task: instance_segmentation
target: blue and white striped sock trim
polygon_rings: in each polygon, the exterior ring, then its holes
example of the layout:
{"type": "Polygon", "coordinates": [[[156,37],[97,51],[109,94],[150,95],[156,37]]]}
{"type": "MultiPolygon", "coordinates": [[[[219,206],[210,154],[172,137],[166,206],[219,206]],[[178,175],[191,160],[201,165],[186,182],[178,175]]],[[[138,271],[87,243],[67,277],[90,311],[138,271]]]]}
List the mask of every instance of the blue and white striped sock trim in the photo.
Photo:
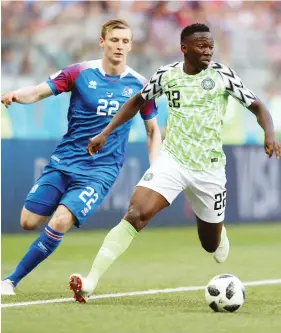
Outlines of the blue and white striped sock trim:
{"type": "Polygon", "coordinates": [[[45,227],[45,232],[49,237],[58,241],[62,240],[62,239],[64,235],[64,233],[57,232],[53,230],[53,229],[48,226],[45,227]]]}

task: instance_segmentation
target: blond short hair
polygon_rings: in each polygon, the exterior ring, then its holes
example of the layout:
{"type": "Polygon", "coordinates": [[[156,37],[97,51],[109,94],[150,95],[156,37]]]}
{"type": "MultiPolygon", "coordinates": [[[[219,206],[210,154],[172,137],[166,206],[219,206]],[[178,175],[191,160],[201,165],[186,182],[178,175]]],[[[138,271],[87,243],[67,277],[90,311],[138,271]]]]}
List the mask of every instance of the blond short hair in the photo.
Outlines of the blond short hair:
{"type": "Polygon", "coordinates": [[[130,27],[128,23],[125,20],[121,19],[113,19],[108,21],[102,25],[101,36],[104,40],[105,38],[107,33],[108,33],[115,29],[130,29],[130,27]]]}

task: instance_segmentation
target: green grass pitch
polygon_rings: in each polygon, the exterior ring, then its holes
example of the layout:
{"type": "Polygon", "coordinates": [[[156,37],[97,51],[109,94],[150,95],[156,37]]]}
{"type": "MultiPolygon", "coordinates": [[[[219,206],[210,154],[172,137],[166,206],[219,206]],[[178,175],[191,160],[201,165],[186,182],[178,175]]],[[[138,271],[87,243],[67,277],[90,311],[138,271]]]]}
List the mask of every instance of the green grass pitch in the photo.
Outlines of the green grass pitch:
{"type": "MultiPolygon", "coordinates": [[[[203,333],[279,333],[281,328],[281,284],[246,287],[246,301],[243,307],[234,313],[215,313],[206,305],[203,290],[194,291],[91,300],[86,305],[76,304],[71,302],[6,308],[2,308],[2,333],[67,333],[71,332],[124,333],[176,333],[180,332],[203,333]]],[[[211,255],[205,252],[200,246],[195,227],[151,229],[142,231],[129,249],[109,270],[102,279],[95,294],[103,294],[154,289],[174,288],[182,286],[198,286],[205,285],[214,276],[221,273],[231,273],[237,276],[243,281],[254,281],[281,278],[281,223],[270,224],[265,223],[261,225],[228,225],[227,229],[231,244],[231,251],[227,262],[221,265],[215,263],[211,255]]],[[[68,288],[68,276],[75,271],[85,275],[90,268],[93,259],[107,231],[86,232],[76,231],[65,236],[63,243],[55,253],[19,284],[16,297],[2,297],[2,303],[8,303],[65,298],[72,296],[68,288]]],[[[2,277],[12,270],[35,237],[31,232],[23,235],[2,235],[2,277]]]]}

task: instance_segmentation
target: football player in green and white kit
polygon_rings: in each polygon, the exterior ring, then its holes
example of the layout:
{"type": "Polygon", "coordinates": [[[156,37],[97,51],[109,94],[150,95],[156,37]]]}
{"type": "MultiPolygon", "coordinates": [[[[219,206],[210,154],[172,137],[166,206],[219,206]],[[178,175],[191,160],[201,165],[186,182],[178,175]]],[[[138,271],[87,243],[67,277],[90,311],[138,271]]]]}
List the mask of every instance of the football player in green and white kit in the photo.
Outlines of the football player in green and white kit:
{"type": "Polygon", "coordinates": [[[209,29],[205,24],[193,24],[183,29],[181,36],[181,49],[184,55],[184,61],[175,63],[161,67],[152,77],[142,91],[126,102],[108,125],[101,133],[90,140],[88,150],[90,154],[96,153],[104,144],[109,134],[117,127],[132,118],[147,101],[165,94],[169,102],[169,113],[166,134],[159,156],[137,185],[132,196],[128,210],[121,222],[108,233],[101,248],[96,257],[89,275],[85,278],[78,274],[75,277],[77,294],[85,300],[94,290],[100,278],[108,268],[129,246],[131,242],[140,230],[144,228],[155,214],[171,204],[176,197],[183,191],[189,200],[197,220],[198,234],[203,248],[208,252],[212,253],[216,261],[221,263],[226,260],[229,250],[229,243],[223,222],[226,202],[226,196],[225,155],[222,149],[221,131],[228,101],[229,94],[255,114],[258,122],[265,132],[264,146],[266,154],[270,157],[275,153],[278,160],[281,155],[281,144],[276,140],[271,116],[265,107],[251,91],[244,86],[239,77],[233,70],[224,65],[211,61],[214,45],[214,41],[209,29]]]}

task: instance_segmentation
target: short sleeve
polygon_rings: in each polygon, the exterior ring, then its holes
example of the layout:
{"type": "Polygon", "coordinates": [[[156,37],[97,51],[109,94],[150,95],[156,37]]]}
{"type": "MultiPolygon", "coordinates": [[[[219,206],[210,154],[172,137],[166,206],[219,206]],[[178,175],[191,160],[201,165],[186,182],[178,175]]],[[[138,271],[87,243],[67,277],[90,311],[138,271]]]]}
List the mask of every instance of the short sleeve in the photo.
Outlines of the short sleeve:
{"type": "Polygon", "coordinates": [[[257,98],[257,96],[249,89],[245,87],[242,81],[236,72],[232,69],[224,65],[218,63],[214,63],[213,62],[212,67],[219,72],[224,82],[226,89],[227,93],[237,100],[245,107],[249,107],[257,98]]]}
{"type": "Polygon", "coordinates": [[[71,91],[74,85],[75,81],[77,77],[81,71],[81,65],[79,64],[75,64],[65,68],[50,76],[46,82],[48,84],[54,95],[57,95],[63,92],[67,92],[71,91]]]}
{"type": "Polygon", "coordinates": [[[147,100],[155,99],[163,94],[163,92],[161,84],[162,76],[167,71],[162,68],[164,67],[160,67],[157,72],[155,72],[149,81],[143,88],[141,91],[141,94],[144,99],[147,100]]]}

